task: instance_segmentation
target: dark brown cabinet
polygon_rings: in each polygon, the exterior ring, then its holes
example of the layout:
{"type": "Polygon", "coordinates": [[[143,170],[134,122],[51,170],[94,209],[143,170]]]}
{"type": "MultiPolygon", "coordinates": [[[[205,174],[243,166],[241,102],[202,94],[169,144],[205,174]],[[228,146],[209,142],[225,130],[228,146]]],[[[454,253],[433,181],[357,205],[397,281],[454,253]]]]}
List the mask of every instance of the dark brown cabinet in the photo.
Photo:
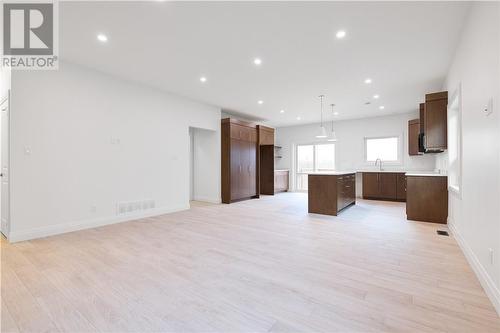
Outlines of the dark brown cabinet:
{"type": "Polygon", "coordinates": [[[447,176],[407,176],[407,194],[406,207],[407,219],[426,222],[440,223],[444,224],[447,223],[448,211],[448,201],[447,180],[447,176]]]}
{"type": "Polygon", "coordinates": [[[355,203],[355,174],[343,174],[339,175],[327,174],[308,174],[308,212],[313,213],[337,216],[339,211],[355,203]]]}
{"type": "Polygon", "coordinates": [[[420,120],[418,119],[413,119],[408,122],[408,152],[410,156],[420,155],[419,148],[419,144],[420,124],[420,120]]]}
{"type": "Polygon", "coordinates": [[[354,203],[355,201],[355,174],[347,174],[349,175],[337,176],[337,211],[339,211],[354,203]]]}
{"type": "Polygon", "coordinates": [[[274,128],[266,127],[267,126],[258,125],[257,128],[258,128],[259,138],[259,145],[270,145],[274,146],[274,128]]]}
{"type": "Polygon", "coordinates": [[[393,173],[380,173],[379,176],[379,187],[380,185],[379,194],[379,198],[390,200],[394,200],[397,199],[397,174],[393,173]]]}
{"type": "Polygon", "coordinates": [[[385,200],[400,201],[405,201],[400,187],[402,181],[399,177],[404,177],[404,173],[378,172],[363,172],[362,177],[363,199],[385,200]]]}
{"type": "Polygon", "coordinates": [[[447,90],[442,92],[431,93],[425,95],[425,103],[420,105],[420,151],[427,153],[437,153],[442,152],[447,149],[447,116],[448,94],[447,90]]]}
{"type": "Polygon", "coordinates": [[[424,114],[425,112],[424,122],[425,120],[424,129],[424,144],[426,149],[435,150],[443,150],[447,149],[447,115],[448,91],[433,93],[425,95],[425,107],[424,114]]]}
{"type": "Polygon", "coordinates": [[[249,123],[227,118],[222,120],[221,125],[221,166],[222,188],[222,202],[225,203],[254,197],[258,197],[257,139],[257,131],[256,126],[249,123]]]}
{"type": "Polygon", "coordinates": [[[378,198],[379,196],[379,173],[371,172],[369,173],[363,173],[362,176],[362,190],[363,198],[365,199],[374,198],[378,198]]]}
{"type": "Polygon", "coordinates": [[[398,174],[397,175],[397,200],[400,201],[406,201],[406,190],[407,192],[406,185],[406,178],[405,174],[401,173],[400,173],[398,174]]]}
{"type": "Polygon", "coordinates": [[[275,191],[275,181],[274,164],[275,160],[274,137],[274,129],[267,126],[257,125],[258,137],[259,161],[259,176],[260,194],[274,195],[275,191]]]}
{"type": "Polygon", "coordinates": [[[419,119],[420,133],[424,133],[425,129],[424,127],[425,123],[425,103],[420,103],[419,106],[419,119]]]}

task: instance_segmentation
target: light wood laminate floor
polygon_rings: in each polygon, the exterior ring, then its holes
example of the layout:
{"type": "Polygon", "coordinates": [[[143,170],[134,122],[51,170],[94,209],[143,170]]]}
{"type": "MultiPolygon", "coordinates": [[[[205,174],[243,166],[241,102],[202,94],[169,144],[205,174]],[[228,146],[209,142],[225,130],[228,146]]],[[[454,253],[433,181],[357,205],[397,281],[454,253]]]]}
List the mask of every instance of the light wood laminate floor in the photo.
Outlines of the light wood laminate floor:
{"type": "Polygon", "coordinates": [[[500,332],[500,320],[453,238],[435,235],[438,225],[405,221],[404,204],[358,200],[358,204],[335,217],[307,214],[306,194],[284,193],[275,196],[228,205],[195,205],[187,211],[36,240],[12,244],[2,241],[1,332],[144,332],[148,331],[199,332],[500,332]]]}

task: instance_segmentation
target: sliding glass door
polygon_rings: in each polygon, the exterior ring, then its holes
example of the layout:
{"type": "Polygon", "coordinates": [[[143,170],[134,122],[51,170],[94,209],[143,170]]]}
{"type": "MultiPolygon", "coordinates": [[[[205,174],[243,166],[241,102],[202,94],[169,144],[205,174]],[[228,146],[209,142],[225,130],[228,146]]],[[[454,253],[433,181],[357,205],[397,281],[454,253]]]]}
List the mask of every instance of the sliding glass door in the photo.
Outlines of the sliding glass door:
{"type": "Polygon", "coordinates": [[[325,143],[323,144],[311,144],[297,145],[296,160],[296,191],[307,191],[308,184],[307,181],[307,175],[311,172],[331,171],[335,170],[335,143],[325,143]]]}

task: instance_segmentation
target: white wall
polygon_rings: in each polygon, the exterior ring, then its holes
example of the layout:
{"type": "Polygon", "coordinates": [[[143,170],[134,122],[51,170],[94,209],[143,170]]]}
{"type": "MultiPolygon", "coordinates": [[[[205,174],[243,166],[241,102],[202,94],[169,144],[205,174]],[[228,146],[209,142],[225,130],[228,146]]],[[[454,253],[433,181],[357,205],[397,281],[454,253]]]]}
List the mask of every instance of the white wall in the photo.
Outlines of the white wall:
{"type": "MultiPolygon", "coordinates": [[[[12,74],[12,144],[11,159],[12,173],[11,240],[24,239],[126,220],[131,217],[117,216],[117,203],[152,199],[157,202],[154,210],[138,212],[136,216],[152,215],[189,208],[189,127],[206,128],[220,134],[220,109],[136,84],[124,81],[78,66],[62,62],[58,71],[19,71],[12,74]]],[[[220,140],[211,140],[213,160],[220,160],[220,140]]],[[[215,182],[220,182],[219,162],[208,169],[215,182]]],[[[213,187],[210,195],[219,198],[220,192],[218,187],[213,187]]]]}
{"type": "Polygon", "coordinates": [[[10,89],[10,84],[11,72],[10,67],[6,67],[0,66],[0,101],[7,97],[8,90],[10,89]]]}
{"type": "Polygon", "coordinates": [[[216,203],[221,203],[220,192],[220,188],[221,184],[220,177],[213,177],[216,172],[220,173],[220,132],[195,128],[192,129],[193,137],[193,200],[216,203]]]}
{"type": "MultiPolygon", "coordinates": [[[[370,118],[334,122],[334,128],[338,140],[336,143],[336,170],[357,170],[374,168],[373,164],[366,164],[364,158],[364,141],[365,137],[400,136],[402,147],[402,163],[399,165],[384,165],[384,169],[434,170],[435,162],[435,155],[413,156],[408,156],[408,120],[419,118],[417,111],[412,113],[370,118]]],[[[320,124],[309,124],[307,125],[288,127],[281,127],[276,129],[276,144],[283,147],[282,152],[283,158],[278,160],[276,167],[293,170],[294,150],[295,145],[300,144],[317,142],[322,140],[315,138],[320,124]]],[[[325,124],[327,130],[331,130],[331,122],[325,124]]],[[[361,194],[359,186],[356,193],[361,194]]],[[[418,105],[419,100],[414,103],[418,105]]]]}
{"type": "MultiPolygon", "coordinates": [[[[0,102],[5,100],[8,96],[9,90],[11,86],[11,71],[10,67],[0,66],[0,102]]],[[[2,121],[0,116],[0,147],[2,147],[2,134],[3,136],[2,127],[2,121]]],[[[8,234],[8,230],[1,229],[2,233],[8,234]]],[[[0,153],[0,165],[3,165],[1,159],[1,150],[0,153]]],[[[1,189],[0,191],[0,201],[2,200],[1,189]]],[[[0,205],[0,217],[2,213],[1,206],[3,205],[0,205]]],[[[8,224],[5,228],[8,229],[8,224]]]]}
{"type": "MultiPolygon", "coordinates": [[[[449,223],[469,260],[479,277],[484,287],[500,313],[500,167],[500,82],[500,6],[498,2],[474,3],[460,43],[446,79],[445,88],[452,95],[461,82],[462,88],[462,130],[463,134],[462,181],[462,199],[450,191],[450,206],[449,223]],[[487,117],[482,111],[490,98],[494,98],[494,112],[487,117]],[[491,263],[489,249],[494,251],[493,264],[491,263]]],[[[442,155],[436,162],[437,168],[445,169],[447,165],[447,155],[442,155]]]]}

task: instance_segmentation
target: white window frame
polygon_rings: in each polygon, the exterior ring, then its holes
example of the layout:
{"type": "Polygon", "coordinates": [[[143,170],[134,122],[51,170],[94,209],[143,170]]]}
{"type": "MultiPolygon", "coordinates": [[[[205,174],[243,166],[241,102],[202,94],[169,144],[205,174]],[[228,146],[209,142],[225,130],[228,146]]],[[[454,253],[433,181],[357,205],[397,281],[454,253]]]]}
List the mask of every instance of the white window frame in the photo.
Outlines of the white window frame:
{"type": "MultiPolygon", "coordinates": [[[[448,174],[450,174],[450,171],[457,174],[457,184],[450,184],[450,177],[448,177],[448,187],[449,191],[455,194],[458,198],[462,198],[462,173],[463,169],[462,156],[463,151],[462,122],[462,89],[461,82],[453,94],[448,105],[447,115],[447,119],[448,125],[450,122],[450,118],[456,114],[457,120],[457,135],[458,139],[457,148],[457,160],[456,167],[451,171],[451,166],[449,152],[449,150],[447,154],[447,160],[448,174]]],[[[448,130],[448,143],[452,142],[451,134],[448,130]]]]}
{"type": "Polygon", "coordinates": [[[364,151],[364,156],[363,158],[365,165],[373,165],[375,161],[368,161],[367,158],[367,141],[373,139],[380,139],[397,138],[398,142],[397,149],[397,160],[395,161],[382,161],[382,164],[385,165],[397,166],[403,164],[403,135],[399,135],[395,134],[396,135],[376,136],[364,137],[363,147],[364,151]]]}
{"type": "Polygon", "coordinates": [[[306,172],[299,172],[298,163],[298,146],[306,146],[313,145],[313,170],[315,170],[316,158],[316,150],[314,146],[319,145],[329,145],[333,144],[335,152],[334,153],[334,168],[332,171],[336,170],[337,164],[337,146],[336,142],[311,142],[309,143],[305,143],[295,144],[294,153],[294,175],[293,179],[294,189],[297,192],[307,192],[307,190],[299,190],[297,187],[297,177],[300,175],[309,174],[306,172]]]}

